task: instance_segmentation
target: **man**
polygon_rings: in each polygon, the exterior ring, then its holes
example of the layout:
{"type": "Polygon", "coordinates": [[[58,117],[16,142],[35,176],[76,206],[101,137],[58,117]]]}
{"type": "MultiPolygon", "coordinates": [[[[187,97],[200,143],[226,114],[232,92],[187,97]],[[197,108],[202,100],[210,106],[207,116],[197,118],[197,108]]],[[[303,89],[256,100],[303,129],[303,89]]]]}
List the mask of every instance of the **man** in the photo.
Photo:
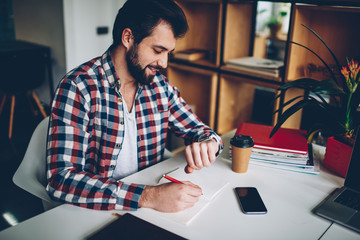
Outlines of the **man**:
{"type": "Polygon", "coordinates": [[[102,56],[85,63],[71,71],[60,82],[53,101],[49,129],[47,156],[48,193],[55,200],[94,209],[111,209],[134,210],[140,207],[146,207],[165,212],[177,212],[193,206],[202,194],[200,187],[188,182],[184,184],[169,183],[156,186],[149,186],[122,182],[121,178],[152,165],[162,160],[168,128],[184,139],[186,146],[185,152],[187,164],[185,171],[189,173],[211,165],[223,146],[220,138],[193,114],[176,89],[159,71],[167,67],[168,56],[175,48],[176,39],[184,35],[188,27],[184,12],[171,0],[128,0],[119,11],[113,28],[113,44],[102,56]]]}

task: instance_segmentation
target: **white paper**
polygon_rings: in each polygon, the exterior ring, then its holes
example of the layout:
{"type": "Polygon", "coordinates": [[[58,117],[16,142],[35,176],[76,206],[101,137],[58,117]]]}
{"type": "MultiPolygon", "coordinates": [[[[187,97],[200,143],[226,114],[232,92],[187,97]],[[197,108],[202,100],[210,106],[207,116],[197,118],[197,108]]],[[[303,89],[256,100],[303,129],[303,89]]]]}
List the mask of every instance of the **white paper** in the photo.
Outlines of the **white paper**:
{"type": "MultiPolygon", "coordinates": [[[[221,176],[217,173],[216,168],[204,168],[199,171],[195,171],[191,174],[187,174],[183,171],[185,166],[177,169],[168,174],[167,175],[181,181],[190,181],[195,184],[202,188],[203,196],[201,196],[198,202],[192,207],[183,211],[175,213],[166,213],[160,212],[150,209],[141,209],[143,210],[152,212],[152,214],[161,216],[175,221],[183,224],[187,225],[202,211],[223,191],[228,184],[228,182],[224,176],[221,176]]],[[[159,184],[170,182],[170,181],[162,177],[159,182],[159,184]]]]}

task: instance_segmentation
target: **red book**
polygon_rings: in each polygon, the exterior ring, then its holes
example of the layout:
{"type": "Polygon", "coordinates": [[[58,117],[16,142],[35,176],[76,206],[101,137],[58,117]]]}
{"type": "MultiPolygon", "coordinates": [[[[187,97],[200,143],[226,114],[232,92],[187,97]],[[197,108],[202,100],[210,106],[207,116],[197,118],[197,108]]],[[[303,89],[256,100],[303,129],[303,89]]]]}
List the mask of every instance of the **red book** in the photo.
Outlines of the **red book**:
{"type": "Polygon", "coordinates": [[[269,137],[272,130],[273,126],[262,125],[258,124],[248,123],[240,123],[235,134],[236,135],[248,135],[252,137],[255,143],[254,148],[294,153],[300,154],[304,154],[304,155],[308,153],[308,148],[306,134],[306,130],[301,130],[285,128],[279,128],[277,132],[270,139],[269,137]]]}

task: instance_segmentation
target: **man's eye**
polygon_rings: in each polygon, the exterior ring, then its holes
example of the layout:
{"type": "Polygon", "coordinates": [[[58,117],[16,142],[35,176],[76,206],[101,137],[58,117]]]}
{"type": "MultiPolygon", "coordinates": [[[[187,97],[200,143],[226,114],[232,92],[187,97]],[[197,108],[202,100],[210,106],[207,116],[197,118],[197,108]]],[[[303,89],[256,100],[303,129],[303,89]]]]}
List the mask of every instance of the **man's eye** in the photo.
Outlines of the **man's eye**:
{"type": "Polygon", "coordinates": [[[155,49],[154,48],[154,52],[157,54],[160,54],[162,52],[160,51],[159,51],[155,49]]]}

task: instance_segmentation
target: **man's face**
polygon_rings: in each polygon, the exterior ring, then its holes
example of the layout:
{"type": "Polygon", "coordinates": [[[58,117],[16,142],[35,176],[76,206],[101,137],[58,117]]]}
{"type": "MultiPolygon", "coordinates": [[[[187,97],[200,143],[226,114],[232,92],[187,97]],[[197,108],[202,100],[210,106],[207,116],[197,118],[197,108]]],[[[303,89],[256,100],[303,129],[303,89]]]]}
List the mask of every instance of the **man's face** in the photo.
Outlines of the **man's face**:
{"type": "Polygon", "coordinates": [[[167,67],[168,57],[169,53],[174,50],[176,41],[176,39],[170,26],[170,25],[164,22],[160,22],[154,29],[151,35],[145,38],[138,44],[134,44],[129,50],[126,55],[126,58],[130,74],[135,78],[136,82],[143,85],[148,84],[152,81],[155,75],[157,70],[163,69],[167,67]]]}

